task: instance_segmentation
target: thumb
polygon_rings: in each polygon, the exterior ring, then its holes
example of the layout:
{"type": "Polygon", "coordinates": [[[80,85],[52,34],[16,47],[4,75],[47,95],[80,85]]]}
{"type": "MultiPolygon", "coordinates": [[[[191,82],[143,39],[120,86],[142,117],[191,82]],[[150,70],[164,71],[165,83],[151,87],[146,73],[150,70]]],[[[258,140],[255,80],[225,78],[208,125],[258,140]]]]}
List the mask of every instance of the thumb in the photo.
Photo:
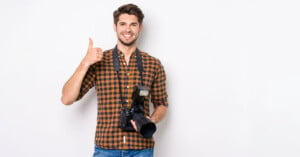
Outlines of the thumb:
{"type": "Polygon", "coordinates": [[[130,121],[133,127],[137,132],[138,130],[136,124],[134,120],[132,120],[130,121]]]}
{"type": "Polygon", "coordinates": [[[93,48],[93,41],[90,37],[89,39],[89,48],[88,46],[89,50],[91,48],[93,48]]]}

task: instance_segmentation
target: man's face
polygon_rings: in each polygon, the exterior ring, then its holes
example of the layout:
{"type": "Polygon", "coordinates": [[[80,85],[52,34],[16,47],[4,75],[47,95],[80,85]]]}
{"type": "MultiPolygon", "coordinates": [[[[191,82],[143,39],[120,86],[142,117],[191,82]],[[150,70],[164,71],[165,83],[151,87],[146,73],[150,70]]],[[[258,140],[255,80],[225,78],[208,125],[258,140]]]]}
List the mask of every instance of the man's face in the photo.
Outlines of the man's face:
{"type": "Polygon", "coordinates": [[[125,14],[121,14],[117,23],[118,24],[114,24],[114,28],[117,34],[118,40],[124,45],[129,46],[133,45],[136,41],[142,29],[142,25],[140,25],[136,16],[134,15],[125,14]]]}

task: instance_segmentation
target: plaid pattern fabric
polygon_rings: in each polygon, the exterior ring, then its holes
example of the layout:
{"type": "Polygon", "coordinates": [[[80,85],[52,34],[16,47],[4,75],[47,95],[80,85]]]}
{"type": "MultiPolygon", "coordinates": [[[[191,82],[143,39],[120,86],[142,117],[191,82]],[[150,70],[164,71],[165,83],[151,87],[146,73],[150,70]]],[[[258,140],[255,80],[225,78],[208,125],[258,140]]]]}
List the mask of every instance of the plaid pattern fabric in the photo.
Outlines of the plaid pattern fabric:
{"type": "MultiPolygon", "coordinates": [[[[100,147],[107,149],[138,149],[153,148],[154,144],[153,138],[143,138],[138,132],[123,132],[119,127],[119,119],[122,106],[120,98],[119,84],[118,79],[117,72],[114,71],[113,62],[113,50],[104,51],[102,61],[98,62],[91,66],[86,74],[81,87],[80,93],[77,99],[78,101],[90,88],[95,87],[97,94],[98,106],[97,125],[95,139],[95,143],[100,147]]],[[[144,70],[143,74],[144,84],[150,89],[151,101],[155,106],[162,105],[168,106],[166,88],[166,77],[164,69],[160,61],[144,52],[140,51],[144,70]]],[[[125,107],[131,108],[133,87],[141,83],[139,77],[139,73],[136,62],[136,57],[135,53],[132,54],[128,66],[126,63],[124,54],[118,50],[118,54],[120,63],[120,72],[119,72],[122,91],[122,95],[126,101],[125,107]]],[[[144,107],[145,115],[149,117],[149,102],[150,96],[145,99],[144,107]]]]}

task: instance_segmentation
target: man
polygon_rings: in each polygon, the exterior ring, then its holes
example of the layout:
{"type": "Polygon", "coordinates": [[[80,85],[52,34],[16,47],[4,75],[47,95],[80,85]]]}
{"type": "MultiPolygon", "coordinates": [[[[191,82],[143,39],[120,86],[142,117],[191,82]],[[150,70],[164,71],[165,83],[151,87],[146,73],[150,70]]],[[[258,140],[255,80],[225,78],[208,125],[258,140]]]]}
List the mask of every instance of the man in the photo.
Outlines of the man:
{"type": "Polygon", "coordinates": [[[150,122],[157,123],[164,117],[168,106],[166,88],[166,77],[164,69],[159,60],[137,49],[137,40],[143,27],[142,24],[144,16],[139,7],[133,4],[127,4],[120,7],[113,13],[114,19],[114,29],[117,35],[118,40],[115,48],[104,52],[103,53],[101,48],[94,48],[92,39],[89,39],[89,45],[86,55],[82,60],[80,64],[72,76],[65,84],[62,91],[62,96],[61,100],[63,104],[68,105],[82,98],[90,88],[95,87],[97,93],[98,107],[97,125],[95,139],[95,148],[94,157],[116,157],[120,156],[141,157],[152,157],[153,153],[154,141],[151,135],[148,137],[144,137],[137,127],[137,122],[131,119],[128,124],[136,130],[132,131],[126,131],[120,125],[120,120],[124,111],[129,110],[134,102],[132,96],[137,87],[145,85],[150,94],[144,96],[143,103],[137,105],[141,106],[144,116],[142,117],[147,117],[150,122]],[[154,106],[154,111],[150,117],[149,108],[149,103],[150,99],[154,106]]]}

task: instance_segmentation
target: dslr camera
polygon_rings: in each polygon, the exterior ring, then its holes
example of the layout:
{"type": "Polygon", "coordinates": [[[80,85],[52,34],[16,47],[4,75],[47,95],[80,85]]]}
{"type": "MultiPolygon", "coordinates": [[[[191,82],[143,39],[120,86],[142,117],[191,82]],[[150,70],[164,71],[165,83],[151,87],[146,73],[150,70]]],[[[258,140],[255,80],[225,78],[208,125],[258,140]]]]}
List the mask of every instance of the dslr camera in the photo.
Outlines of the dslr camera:
{"type": "Polygon", "coordinates": [[[137,131],[145,138],[151,138],[154,133],[156,130],[156,125],[150,120],[144,116],[144,103],[145,97],[149,95],[149,90],[144,86],[140,85],[134,87],[134,91],[132,95],[133,103],[132,103],[130,108],[123,107],[120,114],[120,125],[119,125],[123,132],[124,131],[135,131],[130,121],[132,120],[136,122],[135,123],[137,127],[137,131]]]}

